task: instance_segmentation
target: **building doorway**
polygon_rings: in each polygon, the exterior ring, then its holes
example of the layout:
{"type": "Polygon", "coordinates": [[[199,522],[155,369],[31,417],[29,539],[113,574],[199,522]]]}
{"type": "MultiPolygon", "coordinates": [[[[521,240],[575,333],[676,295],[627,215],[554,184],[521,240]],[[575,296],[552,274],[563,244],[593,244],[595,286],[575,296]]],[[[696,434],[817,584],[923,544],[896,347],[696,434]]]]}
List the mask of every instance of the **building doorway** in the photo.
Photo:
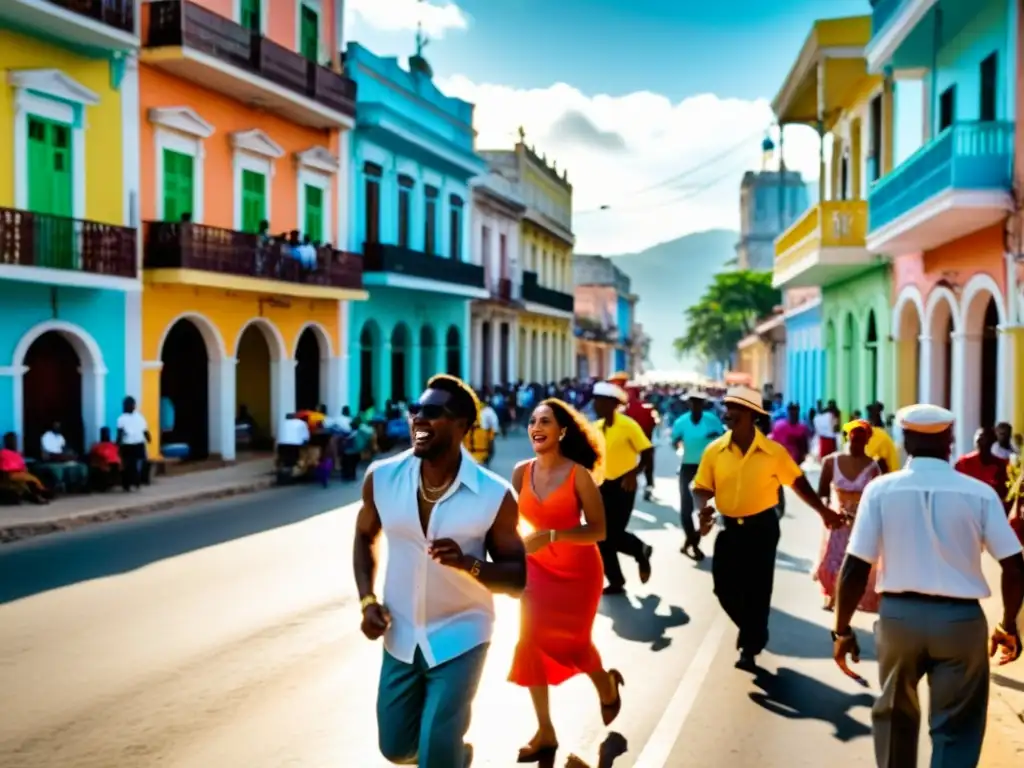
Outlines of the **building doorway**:
{"type": "Polygon", "coordinates": [[[459,330],[457,326],[453,325],[448,328],[446,335],[446,372],[450,375],[462,378],[462,363],[461,338],[459,330]]]}
{"type": "Polygon", "coordinates": [[[165,338],[161,352],[160,400],[161,443],[166,455],[171,447],[183,458],[198,460],[206,459],[210,454],[209,404],[209,365],[207,347],[202,334],[194,322],[185,317],[175,322],[165,338]]]}
{"type": "Polygon", "coordinates": [[[324,400],[324,394],[321,390],[321,386],[323,357],[320,340],[313,328],[307,327],[300,335],[295,353],[295,379],[296,409],[301,410],[311,410],[317,408],[324,400]]]}
{"type": "Polygon", "coordinates": [[[403,323],[399,323],[394,327],[391,337],[391,366],[390,399],[396,403],[409,401],[409,393],[411,388],[408,381],[409,370],[410,342],[411,342],[409,328],[403,323]]]}
{"type": "Polygon", "coordinates": [[[374,321],[368,320],[364,324],[360,333],[359,342],[360,373],[359,382],[359,394],[358,407],[361,412],[372,406],[377,406],[376,400],[377,386],[379,380],[380,340],[380,329],[374,321]]]}
{"type": "Polygon", "coordinates": [[[25,455],[38,459],[41,451],[41,436],[59,421],[68,447],[82,454],[100,436],[84,434],[81,360],[72,343],[60,331],[47,331],[34,340],[24,356],[23,365],[27,368],[23,380],[23,443],[25,455]]]}
{"type": "Polygon", "coordinates": [[[265,328],[256,322],[252,322],[244,330],[238,342],[236,355],[235,399],[237,411],[235,425],[236,447],[240,449],[259,449],[271,447],[276,426],[274,422],[271,373],[272,355],[265,328]]]}

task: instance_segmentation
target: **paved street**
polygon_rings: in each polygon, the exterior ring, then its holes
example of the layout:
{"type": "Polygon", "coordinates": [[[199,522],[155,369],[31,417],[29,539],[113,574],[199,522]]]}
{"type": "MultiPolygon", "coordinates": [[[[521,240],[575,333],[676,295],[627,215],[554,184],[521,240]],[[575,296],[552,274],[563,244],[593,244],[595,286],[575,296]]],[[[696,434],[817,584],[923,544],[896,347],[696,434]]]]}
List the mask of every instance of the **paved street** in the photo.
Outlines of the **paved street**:
{"type": "MultiPolygon", "coordinates": [[[[288,767],[384,766],[376,751],[373,700],[381,650],[360,636],[350,561],[355,489],[337,487],[282,490],[49,537],[0,549],[0,688],[7,703],[0,725],[0,764],[3,768],[288,767]]],[[[585,679],[572,680],[552,695],[562,748],[558,766],[572,750],[596,765],[599,750],[618,768],[757,766],[872,766],[868,710],[877,687],[875,665],[864,661],[859,672],[872,682],[867,690],[844,678],[831,663],[826,615],[809,574],[821,535],[815,518],[791,498],[779,553],[771,643],[757,675],[734,670],[734,635],[712,596],[708,561],[700,568],[678,554],[677,490],[673,456],[662,447],[656,504],[641,504],[633,528],[655,547],[653,580],[626,599],[605,600],[595,633],[607,663],[623,670],[625,707],[611,734],[601,726],[595,695],[585,679]]],[[[507,767],[534,728],[527,694],[504,683],[516,635],[517,605],[502,598],[498,627],[471,731],[479,766],[507,767]]],[[[1001,727],[991,729],[985,768],[1017,765],[1001,727]]],[[[496,469],[505,475],[528,448],[521,438],[501,443],[496,469]]]]}

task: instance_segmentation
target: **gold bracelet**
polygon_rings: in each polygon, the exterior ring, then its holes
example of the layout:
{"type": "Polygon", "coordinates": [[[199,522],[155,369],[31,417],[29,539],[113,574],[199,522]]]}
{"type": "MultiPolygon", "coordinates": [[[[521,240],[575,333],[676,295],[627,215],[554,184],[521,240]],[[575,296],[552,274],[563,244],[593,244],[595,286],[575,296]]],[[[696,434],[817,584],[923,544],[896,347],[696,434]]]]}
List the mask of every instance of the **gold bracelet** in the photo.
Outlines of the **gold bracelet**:
{"type": "Polygon", "coordinates": [[[478,559],[474,559],[474,562],[469,570],[469,574],[474,578],[479,578],[481,570],[481,561],[478,559]]]}
{"type": "Polygon", "coordinates": [[[556,540],[556,531],[552,529],[552,530],[549,531],[549,543],[554,543],[556,540]]]}
{"type": "Polygon", "coordinates": [[[361,611],[365,611],[369,606],[378,604],[378,601],[375,595],[371,594],[366,596],[361,599],[360,604],[361,611]]]}

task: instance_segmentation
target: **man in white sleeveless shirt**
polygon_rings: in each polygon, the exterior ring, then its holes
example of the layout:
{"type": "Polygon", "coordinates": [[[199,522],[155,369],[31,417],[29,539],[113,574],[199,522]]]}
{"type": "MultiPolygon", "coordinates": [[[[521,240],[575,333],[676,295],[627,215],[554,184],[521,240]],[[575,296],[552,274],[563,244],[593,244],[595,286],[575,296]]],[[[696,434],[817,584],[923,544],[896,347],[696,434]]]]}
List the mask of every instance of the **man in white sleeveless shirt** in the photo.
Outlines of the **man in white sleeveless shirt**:
{"type": "Polygon", "coordinates": [[[839,580],[833,641],[835,661],[845,670],[847,656],[858,662],[859,648],[849,623],[865,590],[872,565],[878,567],[877,590],[883,595],[875,634],[882,691],[872,710],[876,763],[881,768],[916,767],[921,713],[917,689],[921,678],[927,676],[930,690],[929,724],[932,742],[931,768],[971,768],[979,763],[986,722],[989,687],[989,656],[1001,649],[999,664],[1015,661],[1021,654],[1019,615],[1024,595],[1024,562],[1019,541],[1008,523],[1003,504],[991,487],[956,471],[949,463],[952,442],[953,413],[933,405],[914,405],[897,414],[910,459],[905,468],[870,482],[861,499],[839,580]],[[985,549],[1002,565],[1003,620],[989,636],[986,619],[979,602],[991,594],[980,564],[985,549]]]}
{"type": "Polygon", "coordinates": [[[353,558],[355,578],[361,601],[363,633],[372,640],[385,636],[377,706],[380,752],[393,763],[431,768],[461,768],[470,764],[473,750],[464,743],[472,705],[493,630],[494,614],[492,591],[519,596],[526,584],[525,549],[518,532],[518,507],[509,483],[477,464],[461,445],[477,414],[475,397],[463,381],[440,374],[431,379],[419,401],[409,406],[413,449],[370,466],[363,482],[362,505],[357,521],[353,558]],[[377,565],[377,544],[383,532],[388,548],[383,603],[374,594],[377,565]]]}

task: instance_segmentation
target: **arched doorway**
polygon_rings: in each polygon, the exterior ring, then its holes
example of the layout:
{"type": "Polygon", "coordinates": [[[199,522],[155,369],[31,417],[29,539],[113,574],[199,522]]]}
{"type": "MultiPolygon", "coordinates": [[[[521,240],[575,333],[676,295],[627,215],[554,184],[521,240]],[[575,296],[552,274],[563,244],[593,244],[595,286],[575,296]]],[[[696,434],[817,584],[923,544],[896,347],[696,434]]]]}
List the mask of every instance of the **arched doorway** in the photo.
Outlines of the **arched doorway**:
{"type": "Polygon", "coordinates": [[[360,372],[358,409],[362,411],[371,406],[376,406],[377,384],[379,380],[379,367],[381,338],[379,328],[373,320],[367,320],[361,329],[359,341],[360,372]]]}
{"type": "Polygon", "coordinates": [[[210,453],[209,358],[206,343],[200,330],[192,320],[183,318],[176,321],[166,334],[161,351],[160,402],[160,417],[161,443],[166,455],[172,446],[184,446],[187,450],[186,458],[204,460],[210,453]]]}
{"type": "Polygon", "coordinates": [[[38,459],[41,449],[41,436],[59,421],[68,447],[82,454],[98,438],[98,434],[86,435],[83,412],[82,372],[83,362],[70,340],[60,331],[46,331],[32,342],[23,358],[23,365],[28,369],[23,376],[23,395],[22,436],[25,455],[38,459]]]}
{"type": "Polygon", "coordinates": [[[394,402],[408,402],[411,388],[408,378],[410,366],[409,361],[411,339],[408,327],[403,323],[399,323],[393,329],[390,340],[391,352],[391,366],[390,399],[394,402]]]}
{"type": "Polygon", "coordinates": [[[839,397],[838,388],[838,353],[835,323],[830,319],[825,325],[824,370],[825,379],[824,396],[825,401],[834,400],[838,402],[839,397]]]}
{"type": "Polygon", "coordinates": [[[866,325],[865,340],[865,373],[867,377],[867,403],[873,404],[878,401],[879,343],[876,324],[876,318],[873,308],[868,313],[866,325]]]}
{"type": "Polygon", "coordinates": [[[236,424],[236,445],[240,448],[264,448],[272,445],[272,437],[276,430],[272,377],[271,373],[272,361],[275,357],[271,350],[272,338],[267,338],[272,332],[261,322],[251,322],[244,329],[238,341],[236,352],[235,402],[237,411],[236,424]]]}
{"type": "Polygon", "coordinates": [[[981,426],[995,426],[997,419],[998,377],[998,327],[1000,323],[999,313],[994,298],[990,296],[986,306],[983,322],[980,376],[981,380],[980,391],[981,426]]]}
{"type": "Polygon", "coordinates": [[[295,350],[295,386],[296,408],[300,410],[312,409],[327,401],[324,384],[324,361],[330,357],[329,351],[323,349],[321,335],[311,326],[305,328],[300,335],[295,350]]]}
{"type": "Polygon", "coordinates": [[[920,388],[920,351],[922,327],[922,321],[919,304],[912,298],[907,298],[898,307],[895,323],[897,343],[897,374],[896,378],[897,392],[897,409],[922,401],[922,395],[920,388]]]}
{"type": "Polygon", "coordinates": [[[480,385],[490,387],[493,383],[493,341],[492,323],[489,321],[484,321],[481,326],[482,370],[482,379],[480,385]]]}
{"type": "Polygon", "coordinates": [[[963,335],[959,342],[963,345],[962,354],[956,361],[957,374],[961,375],[960,389],[963,394],[963,412],[957,415],[964,423],[964,431],[958,430],[959,439],[970,445],[974,430],[981,426],[994,426],[998,420],[1000,398],[1003,393],[999,374],[1000,360],[998,328],[1002,321],[1001,304],[997,298],[999,289],[989,277],[978,275],[965,290],[962,309],[963,335]]]}
{"type": "Polygon", "coordinates": [[[930,302],[930,310],[928,318],[928,335],[930,339],[930,351],[929,390],[926,395],[929,402],[947,408],[951,408],[952,392],[953,364],[951,350],[951,338],[956,329],[954,316],[955,298],[946,288],[938,288],[930,302]]]}
{"type": "Polygon", "coordinates": [[[854,411],[862,409],[863,404],[859,402],[859,388],[856,383],[860,372],[857,356],[859,348],[858,330],[852,313],[848,313],[844,321],[843,356],[841,369],[843,376],[840,407],[842,411],[844,420],[850,417],[854,411]]]}
{"type": "Polygon", "coordinates": [[[423,325],[420,330],[420,373],[422,381],[420,383],[421,388],[425,388],[427,382],[437,371],[437,340],[433,327],[429,325],[423,325]]]}
{"type": "Polygon", "coordinates": [[[460,333],[457,326],[453,325],[448,328],[446,335],[446,372],[451,375],[462,378],[462,357],[460,333]]]}

